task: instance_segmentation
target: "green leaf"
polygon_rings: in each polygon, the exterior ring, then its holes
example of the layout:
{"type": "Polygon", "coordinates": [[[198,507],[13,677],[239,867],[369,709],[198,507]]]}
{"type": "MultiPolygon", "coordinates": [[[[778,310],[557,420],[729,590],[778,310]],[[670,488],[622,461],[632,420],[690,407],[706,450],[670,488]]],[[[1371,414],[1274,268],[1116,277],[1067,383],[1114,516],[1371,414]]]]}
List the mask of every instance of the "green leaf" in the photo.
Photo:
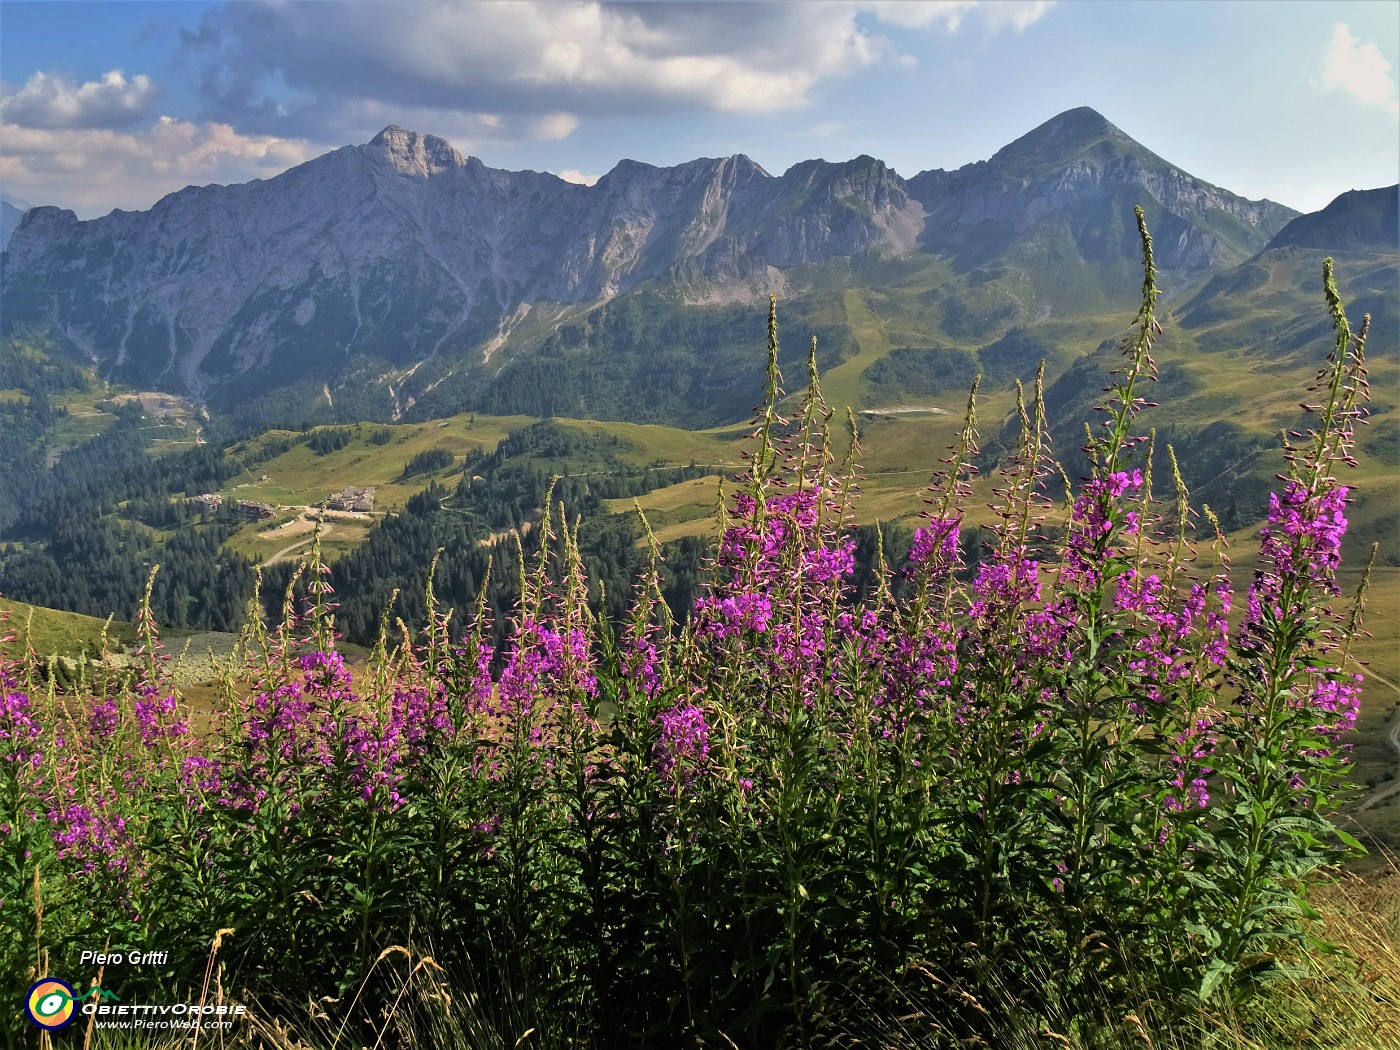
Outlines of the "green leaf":
{"type": "Polygon", "coordinates": [[[1235,968],[1233,964],[1223,959],[1215,959],[1210,963],[1202,980],[1198,994],[1202,1001],[1208,1001],[1213,998],[1217,990],[1225,980],[1233,975],[1235,968]]]}

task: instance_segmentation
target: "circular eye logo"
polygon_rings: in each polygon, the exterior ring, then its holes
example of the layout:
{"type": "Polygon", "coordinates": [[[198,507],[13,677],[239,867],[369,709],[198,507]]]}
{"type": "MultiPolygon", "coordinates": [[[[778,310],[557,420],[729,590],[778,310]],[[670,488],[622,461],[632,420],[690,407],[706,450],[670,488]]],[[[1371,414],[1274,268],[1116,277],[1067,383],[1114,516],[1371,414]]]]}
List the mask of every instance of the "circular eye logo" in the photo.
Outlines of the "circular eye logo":
{"type": "Polygon", "coordinates": [[[26,1013],[33,1024],[47,1031],[55,1031],[65,1028],[75,1020],[75,1004],[76,996],[72,987],[64,981],[46,977],[32,985],[26,999],[26,1013]]]}

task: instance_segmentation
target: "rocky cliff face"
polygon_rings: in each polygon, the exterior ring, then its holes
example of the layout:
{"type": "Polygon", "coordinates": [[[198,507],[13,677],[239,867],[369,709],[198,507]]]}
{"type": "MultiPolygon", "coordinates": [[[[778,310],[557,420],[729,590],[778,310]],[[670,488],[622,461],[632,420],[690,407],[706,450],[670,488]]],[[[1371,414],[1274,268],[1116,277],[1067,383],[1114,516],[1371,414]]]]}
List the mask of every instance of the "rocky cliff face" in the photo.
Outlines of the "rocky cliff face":
{"type": "Polygon", "coordinates": [[[1082,258],[1093,262],[1135,252],[1130,205],[1145,196],[1151,203],[1165,266],[1197,271],[1252,254],[1294,213],[1275,204],[1250,202],[1194,179],[1149,153],[1090,110],[1059,116],[983,163],[903,179],[875,158],[802,162],[776,178],[744,156],[697,160],[668,169],[624,160],[591,188],[567,183],[549,174],[492,170],[438,138],[389,127],[367,145],[339,149],[264,182],[183,189],[141,213],[117,212],[86,223],[57,208],[33,208],[15,229],[3,261],[3,305],[7,316],[49,323],[119,379],[204,394],[259,372],[284,382],[328,376],[350,358],[375,360],[402,374],[423,360],[450,356],[466,369],[491,369],[495,352],[524,345],[515,327],[533,308],[554,319],[648,286],[675,284],[686,301],[746,300],[785,286],[795,268],[850,256],[928,251],[950,256],[965,270],[1014,248],[1047,222],[1070,225],[1082,258]]]}

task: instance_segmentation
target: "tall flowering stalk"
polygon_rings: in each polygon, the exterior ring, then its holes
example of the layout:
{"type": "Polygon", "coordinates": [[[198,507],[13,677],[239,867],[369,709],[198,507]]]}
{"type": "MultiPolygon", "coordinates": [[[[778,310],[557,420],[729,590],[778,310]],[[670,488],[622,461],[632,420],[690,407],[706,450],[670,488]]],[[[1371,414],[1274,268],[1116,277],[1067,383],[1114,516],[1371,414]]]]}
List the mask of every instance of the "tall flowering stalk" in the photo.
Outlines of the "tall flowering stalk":
{"type": "Polygon", "coordinates": [[[1291,435],[1285,446],[1288,468],[1281,492],[1270,496],[1267,523],[1261,530],[1260,563],[1248,592],[1246,615],[1232,654],[1230,676],[1237,693],[1227,728],[1230,756],[1220,769],[1234,806],[1225,810],[1215,835],[1221,870],[1214,887],[1233,908],[1202,990],[1208,993],[1251,961],[1254,969],[1274,958],[1277,940],[1301,938],[1297,925],[1276,923],[1275,913],[1296,911],[1307,875],[1336,855],[1338,839],[1344,848],[1359,848],[1351,837],[1331,827],[1322,814],[1334,805],[1345,778],[1345,752],[1339,739],[1355,725],[1361,677],[1343,666],[1359,611],[1347,621],[1333,610],[1349,490],[1336,475],[1341,466],[1353,466],[1354,423],[1363,415],[1367,391],[1364,351],[1370,315],[1353,334],[1339,295],[1330,257],[1323,264],[1323,288],[1335,335],[1334,346],[1311,391],[1322,394],[1320,403],[1303,406],[1317,421],[1307,432],[1291,435]]]}
{"type": "Polygon", "coordinates": [[[1131,889],[1120,861],[1125,851],[1142,848],[1140,815],[1147,803],[1153,767],[1141,747],[1152,731],[1143,732],[1133,710],[1141,705],[1138,679],[1130,665],[1137,651],[1127,619],[1140,615],[1131,589],[1142,570],[1140,536],[1150,476],[1138,451],[1148,439],[1133,431],[1137,417],[1149,404],[1142,389],[1157,377],[1152,348],[1161,326],[1156,314],[1158,295],[1152,241],[1141,208],[1136,210],[1144,273],[1141,306],[1121,349],[1127,362],[1117,371],[1085,448],[1091,474],[1073,498],[1056,580],[1057,595],[1041,616],[1049,646],[1063,656],[1049,663],[1040,684],[1049,772],[1044,795],[1051,872],[1045,872],[1049,886],[1062,898],[1060,932],[1069,984],[1094,977],[1097,955],[1114,940],[1112,916],[1132,910],[1131,889]]]}

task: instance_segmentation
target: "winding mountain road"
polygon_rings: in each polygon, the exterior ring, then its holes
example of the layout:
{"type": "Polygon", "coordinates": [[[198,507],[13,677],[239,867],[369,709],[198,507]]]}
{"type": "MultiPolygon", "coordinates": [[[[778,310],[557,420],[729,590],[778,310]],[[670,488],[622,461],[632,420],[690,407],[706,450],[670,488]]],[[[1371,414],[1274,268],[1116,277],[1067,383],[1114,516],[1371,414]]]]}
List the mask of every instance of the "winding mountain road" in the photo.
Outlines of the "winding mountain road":
{"type": "MultiPolygon", "coordinates": [[[[270,565],[282,560],[298,549],[307,546],[312,542],[312,538],[305,538],[294,543],[286,547],[267,558],[263,564],[270,565]]],[[[322,536],[324,539],[328,532],[323,530],[322,536]]]]}

